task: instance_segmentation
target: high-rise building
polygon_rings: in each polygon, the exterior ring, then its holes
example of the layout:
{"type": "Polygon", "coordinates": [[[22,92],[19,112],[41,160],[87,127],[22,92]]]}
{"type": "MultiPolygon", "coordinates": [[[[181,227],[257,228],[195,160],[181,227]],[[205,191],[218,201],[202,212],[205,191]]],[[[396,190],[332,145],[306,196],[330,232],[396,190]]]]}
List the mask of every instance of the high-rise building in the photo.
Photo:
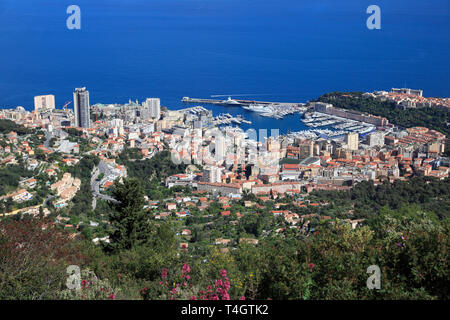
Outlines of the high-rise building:
{"type": "Polygon", "coordinates": [[[89,97],[89,93],[84,86],[83,88],[76,88],[73,94],[74,99],[73,99],[75,119],[75,127],[90,128],[90,112],[89,97]]]}
{"type": "Polygon", "coordinates": [[[147,98],[145,102],[145,105],[147,109],[148,109],[150,113],[150,117],[154,118],[159,119],[161,114],[160,105],[160,99],[158,98],[147,98]]]}
{"type": "Polygon", "coordinates": [[[299,143],[299,158],[302,159],[310,157],[314,155],[313,153],[314,149],[314,142],[311,140],[305,140],[299,143]]]}
{"type": "Polygon", "coordinates": [[[354,151],[358,150],[358,144],[359,134],[357,133],[348,133],[345,138],[345,143],[347,144],[347,148],[354,151]]]}
{"type": "Polygon", "coordinates": [[[215,139],[215,159],[216,161],[220,161],[225,160],[227,144],[226,143],[226,138],[221,134],[219,134],[215,139]]]}
{"type": "Polygon", "coordinates": [[[122,119],[113,119],[110,123],[110,129],[114,130],[113,131],[113,135],[117,136],[120,135],[124,135],[124,133],[125,133],[123,124],[124,124],[122,119]]]}
{"type": "Polygon", "coordinates": [[[219,183],[223,180],[221,180],[222,172],[222,168],[215,166],[205,166],[204,170],[203,171],[203,180],[204,182],[219,183]]]}
{"type": "Polygon", "coordinates": [[[143,107],[138,110],[139,114],[139,118],[143,120],[148,120],[150,117],[151,119],[150,112],[145,106],[145,104],[143,107]]]}
{"type": "Polygon", "coordinates": [[[34,96],[34,101],[35,111],[38,112],[54,110],[55,108],[55,96],[53,95],[43,95],[39,96],[34,96]]]}
{"type": "Polygon", "coordinates": [[[378,131],[380,132],[375,132],[368,135],[367,138],[368,145],[371,147],[378,146],[384,146],[384,136],[385,136],[384,132],[378,131]]]}

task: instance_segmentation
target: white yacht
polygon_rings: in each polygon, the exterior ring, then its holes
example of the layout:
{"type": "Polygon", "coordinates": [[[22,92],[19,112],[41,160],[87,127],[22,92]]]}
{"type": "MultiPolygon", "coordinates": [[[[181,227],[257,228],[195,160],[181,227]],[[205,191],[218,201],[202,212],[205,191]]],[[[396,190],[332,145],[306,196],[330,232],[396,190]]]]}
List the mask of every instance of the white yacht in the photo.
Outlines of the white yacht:
{"type": "Polygon", "coordinates": [[[223,101],[224,104],[235,105],[239,105],[241,104],[237,101],[230,98],[232,97],[228,97],[228,99],[223,101]]]}

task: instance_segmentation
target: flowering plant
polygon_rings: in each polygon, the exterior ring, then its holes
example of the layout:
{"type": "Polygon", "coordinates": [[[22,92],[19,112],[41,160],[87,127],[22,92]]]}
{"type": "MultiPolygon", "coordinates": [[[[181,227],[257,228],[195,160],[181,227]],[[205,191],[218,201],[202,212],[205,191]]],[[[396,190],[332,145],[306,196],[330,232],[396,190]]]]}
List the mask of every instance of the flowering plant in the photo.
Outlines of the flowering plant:
{"type": "MultiPolygon", "coordinates": [[[[230,281],[227,276],[227,272],[224,268],[220,272],[220,278],[216,280],[214,285],[210,285],[205,289],[200,289],[200,286],[192,284],[190,273],[191,271],[189,264],[184,263],[181,269],[181,273],[175,278],[181,280],[176,281],[169,285],[168,276],[168,272],[166,268],[163,269],[161,275],[161,281],[159,281],[159,286],[163,288],[163,293],[160,297],[164,299],[177,300],[230,300],[229,290],[230,288],[230,281]]],[[[150,300],[150,289],[146,287],[140,290],[141,297],[145,300],[150,300]]],[[[239,300],[245,300],[245,297],[241,296],[239,300]]]]}
{"type": "Polygon", "coordinates": [[[80,289],[67,289],[60,292],[59,296],[61,299],[78,300],[115,300],[117,293],[112,287],[107,279],[103,280],[99,279],[95,274],[95,273],[87,269],[81,270],[81,285],[80,289]]]}

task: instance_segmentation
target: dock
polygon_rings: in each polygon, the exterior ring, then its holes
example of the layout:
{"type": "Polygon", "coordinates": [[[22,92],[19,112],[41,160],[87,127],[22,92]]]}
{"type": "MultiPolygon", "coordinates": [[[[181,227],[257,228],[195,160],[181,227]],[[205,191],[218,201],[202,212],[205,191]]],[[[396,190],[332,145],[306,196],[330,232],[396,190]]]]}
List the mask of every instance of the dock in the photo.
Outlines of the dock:
{"type": "Polygon", "coordinates": [[[206,99],[183,97],[181,101],[185,103],[190,103],[209,104],[227,106],[246,106],[254,104],[262,105],[279,106],[292,107],[294,106],[303,105],[303,103],[283,102],[275,102],[261,101],[251,100],[233,99],[229,98],[228,100],[206,99]]]}

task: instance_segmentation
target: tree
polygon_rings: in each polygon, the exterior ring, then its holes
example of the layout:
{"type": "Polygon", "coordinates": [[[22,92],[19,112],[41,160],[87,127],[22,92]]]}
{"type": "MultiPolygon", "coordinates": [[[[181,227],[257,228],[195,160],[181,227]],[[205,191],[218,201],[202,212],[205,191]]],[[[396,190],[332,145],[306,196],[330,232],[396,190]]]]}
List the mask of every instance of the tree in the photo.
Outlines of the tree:
{"type": "Polygon", "coordinates": [[[260,236],[260,235],[262,231],[262,227],[261,220],[259,216],[253,213],[249,213],[242,217],[240,221],[240,224],[242,228],[246,233],[254,235],[256,237],[260,236]]]}
{"type": "Polygon", "coordinates": [[[122,183],[116,180],[114,186],[113,197],[118,201],[112,204],[113,210],[111,214],[110,219],[112,230],[109,235],[110,244],[108,245],[107,250],[115,251],[119,251],[123,249],[130,249],[139,245],[145,244],[149,241],[152,231],[151,225],[147,214],[143,209],[145,201],[143,189],[138,179],[134,178],[125,178],[122,183]]]}

